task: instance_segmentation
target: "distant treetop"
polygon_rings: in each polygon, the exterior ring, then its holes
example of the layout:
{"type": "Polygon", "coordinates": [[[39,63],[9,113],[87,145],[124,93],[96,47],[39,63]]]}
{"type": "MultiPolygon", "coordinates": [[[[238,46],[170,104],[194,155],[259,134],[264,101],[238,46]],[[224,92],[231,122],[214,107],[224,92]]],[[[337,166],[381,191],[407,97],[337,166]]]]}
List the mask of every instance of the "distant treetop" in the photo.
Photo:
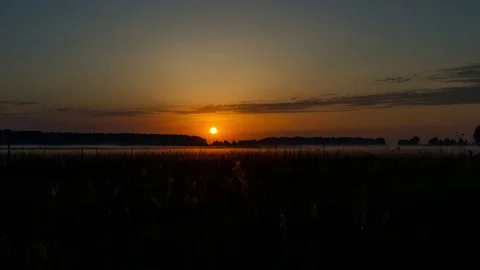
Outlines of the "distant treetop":
{"type": "Polygon", "coordinates": [[[413,138],[409,139],[402,139],[398,141],[398,145],[417,145],[419,144],[421,140],[418,136],[414,136],[413,138]]]}

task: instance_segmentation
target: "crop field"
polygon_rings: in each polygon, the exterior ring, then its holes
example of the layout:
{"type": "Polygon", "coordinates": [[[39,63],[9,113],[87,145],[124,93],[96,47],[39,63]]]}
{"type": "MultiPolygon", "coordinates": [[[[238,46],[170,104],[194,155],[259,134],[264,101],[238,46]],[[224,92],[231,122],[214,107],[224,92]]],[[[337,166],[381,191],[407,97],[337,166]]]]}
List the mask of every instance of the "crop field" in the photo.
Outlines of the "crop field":
{"type": "Polygon", "coordinates": [[[252,269],[312,269],[327,266],[331,268],[348,267],[381,267],[414,266],[441,269],[447,268],[464,269],[479,264],[480,222],[478,215],[480,203],[480,158],[470,155],[431,155],[413,154],[395,155],[326,153],[321,151],[261,151],[171,152],[157,153],[87,153],[46,155],[41,153],[1,153],[0,161],[0,261],[24,269],[108,269],[112,268],[153,269],[165,268],[252,269]]]}

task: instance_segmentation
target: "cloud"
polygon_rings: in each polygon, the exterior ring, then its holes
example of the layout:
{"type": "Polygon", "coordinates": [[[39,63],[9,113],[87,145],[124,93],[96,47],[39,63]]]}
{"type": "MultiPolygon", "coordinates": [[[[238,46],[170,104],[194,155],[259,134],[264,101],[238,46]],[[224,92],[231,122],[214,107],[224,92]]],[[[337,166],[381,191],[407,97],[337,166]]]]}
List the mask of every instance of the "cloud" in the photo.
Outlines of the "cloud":
{"type": "Polygon", "coordinates": [[[467,74],[473,71],[473,72],[477,72],[480,71],[480,64],[472,64],[474,65],[469,65],[457,67],[442,69],[436,70],[439,72],[459,72],[465,74],[467,74]]]}
{"type": "Polygon", "coordinates": [[[447,84],[454,83],[465,85],[478,85],[480,82],[480,64],[471,65],[444,69],[437,70],[428,76],[427,75],[427,80],[432,81],[447,83],[447,84]]]}
{"type": "Polygon", "coordinates": [[[40,102],[32,101],[17,101],[1,100],[0,103],[2,105],[19,106],[35,105],[39,105],[41,104],[40,102]]]}
{"type": "Polygon", "coordinates": [[[21,106],[32,105],[38,105],[42,104],[39,102],[30,101],[26,102],[18,102],[15,104],[21,106]]]}
{"type": "Polygon", "coordinates": [[[453,87],[434,90],[416,90],[393,92],[368,94],[364,95],[336,96],[335,97],[288,101],[289,102],[263,103],[251,103],[247,104],[243,103],[215,105],[209,105],[188,110],[173,111],[180,114],[230,113],[251,114],[284,113],[328,112],[351,111],[355,111],[368,109],[391,108],[401,106],[423,106],[446,105],[480,104],[480,86],[474,87],[453,87]]]}
{"type": "Polygon", "coordinates": [[[141,111],[136,110],[114,111],[104,111],[99,110],[95,111],[92,111],[84,112],[85,115],[89,117],[131,117],[140,116],[144,115],[151,114],[151,112],[141,111]]]}
{"type": "Polygon", "coordinates": [[[409,77],[390,77],[376,80],[374,84],[383,83],[402,83],[411,81],[413,79],[422,81],[425,83],[429,83],[433,82],[449,84],[456,84],[466,86],[474,86],[480,84],[480,64],[475,64],[473,65],[468,65],[464,66],[441,69],[426,72],[419,74],[414,74],[409,77]]]}
{"type": "MultiPolygon", "coordinates": [[[[290,113],[339,112],[367,110],[374,109],[392,108],[402,106],[424,106],[447,105],[480,104],[480,64],[436,70],[428,73],[416,74],[409,77],[390,77],[376,80],[381,83],[403,83],[411,80],[438,81],[444,83],[444,87],[433,90],[419,89],[413,89],[408,91],[386,92],[357,95],[348,95],[328,94],[306,99],[302,99],[294,97],[278,102],[267,102],[259,100],[244,101],[228,104],[212,104],[204,106],[186,108],[178,107],[143,108],[137,109],[113,109],[109,110],[68,107],[49,108],[43,110],[53,113],[73,115],[80,117],[94,118],[101,117],[134,117],[155,114],[170,113],[186,115],[193,114],[224,113],[252,114],[290,113]]],[[[41,103],[32,101],[0,101],[0,112],[2,106],[5,107],[4,113],[9,111],[7,107],[36,105],[41,103]]]]}
{"type": "Polygon", "coordinates": [[[22,115],[24,114],[31,109],[32,106],[35,106],[40,104],[40,102],[32,101],[16,101],[4,100],[0,100],[0,117],[4,118],[7,117],[12,117],[15,115],[22,115]]]}
{"type": "Polygon", "coordinates": [[[52,111],[61,112],[69,112],[75,110],[71,108],[56,108],[51,110],[54,110],[52,111]]]}
{"type": "Polygon", "coordinates": [[[149,111],[135,110],[96,110],[84,109],[80,109],[65,107],[60,108],[46,109],[44,110],[60,113],[70,113],[79,115],[85,117],[93,117],[91,118],[100,117],[132,117],[150,114],[154,112],[149,111]]]}
{"type": "Polygon", "coordinates": [[[382,83],[382,82],[386,83],[390,82],[391,83],[400,83],[407,82],[411,80],[413,76],[411,77],[392,77],[376,80],[376,82],[378,82],[382,83]]]}
{"type": "Polygon", "coordinates": [[[0,111],[0,119],[15,119],[28,117],[35,116],[35,114],[30,112],[6,112],[0,111]]]}
{"type": "MultiPolygon", "coordinates": [[[[70,107],[60,107],[43,109],[44,112],[72,115],[88,118],[114,117],[133,117],[165,113],[172,113],[184,115],[197,114],[222,113],[251,114],[296,113],[342,112],[347,112],[364,110],[392,108],[402,106],[424,106],[447,105],[476,104],[480,104],[480,85],[475,86],[464,86],[443,88],[435,90],[416,90],[376,93],[360,95],[325,95],[318,98],[302,99],[291,99],[281,102],[263,102],[259,101],[247,103],[243,102],[228,104],[209,105],[184,109],[166,108],[167,107],[131,110],[114,109],[110,110],[92,109],[82,109],[70,107]]],[[[10,114],[3,112],[2,117],[13,117],[19,113],[10,114]]]]}
{"type": "Polygon", "coordinates": [[[472,78],[468,79],[452,79],[444,82],[447,83],[454,83],[471,84],[480,84],[480,78],[472,78]]]}

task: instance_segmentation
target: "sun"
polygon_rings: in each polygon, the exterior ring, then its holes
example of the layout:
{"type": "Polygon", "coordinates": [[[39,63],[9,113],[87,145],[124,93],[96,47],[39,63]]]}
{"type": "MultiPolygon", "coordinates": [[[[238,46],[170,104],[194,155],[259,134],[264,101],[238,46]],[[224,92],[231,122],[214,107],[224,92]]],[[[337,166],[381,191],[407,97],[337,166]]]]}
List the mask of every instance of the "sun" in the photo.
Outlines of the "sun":
{"type": "Polygon", "coordinates": [[[216,127],[211,127],[209,132],[211,132],[209,133],[213,135],[217,134],[218,131],[216,127]]]}

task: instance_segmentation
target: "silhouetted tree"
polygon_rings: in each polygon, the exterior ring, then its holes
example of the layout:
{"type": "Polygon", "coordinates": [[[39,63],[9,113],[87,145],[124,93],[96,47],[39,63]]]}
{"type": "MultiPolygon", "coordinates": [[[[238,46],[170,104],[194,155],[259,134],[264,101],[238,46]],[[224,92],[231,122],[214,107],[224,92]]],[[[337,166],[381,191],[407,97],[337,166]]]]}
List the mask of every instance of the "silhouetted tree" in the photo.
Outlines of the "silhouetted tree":
{"type": "Polygon", "coordinates": [[[437,138],[439,137],[435,137],[433,138],[432,138],[428,141],[429,145],[442,145],[446,146],[451,145],[464,145],[468,142],[460,137],[458,140],[448,138],[442,139],[437,138]]]}
{"type": "Polygon", "coordinates": [[[436,137],[429,139],[428,142],[429,145],[439,145],[439,141],[440,141],[438,137],[436,137]]]}
{"type": "Polygon", "coordinates": [[[420,138],[417,136],[415,136],[410,139],[402,139],[398,141],[398,145],[418,145],[420,142],[420,138]]]}
{"type": "Polygon", "coordinates": [[[474,132],[473,136],[475,143],[480,144],[480,126],[477,126],[474,132]]]}

